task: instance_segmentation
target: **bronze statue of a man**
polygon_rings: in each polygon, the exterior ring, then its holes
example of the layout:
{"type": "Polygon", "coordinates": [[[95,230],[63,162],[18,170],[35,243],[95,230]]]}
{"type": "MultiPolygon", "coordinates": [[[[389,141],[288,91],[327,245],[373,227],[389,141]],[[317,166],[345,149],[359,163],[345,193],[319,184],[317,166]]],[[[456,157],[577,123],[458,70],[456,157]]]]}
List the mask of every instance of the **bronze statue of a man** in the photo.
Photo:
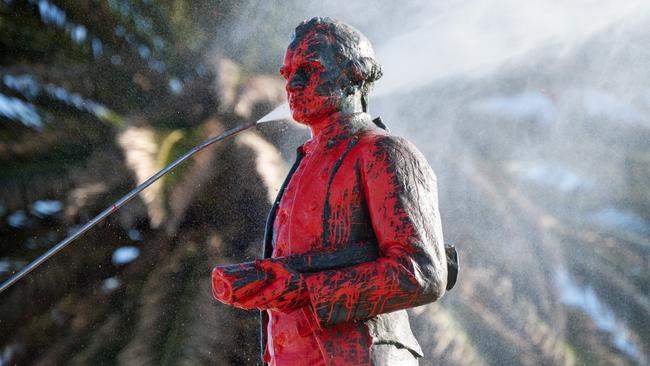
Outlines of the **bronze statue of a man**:
{"type": "Polygon", "coordinates": [[[303,22],[297,27],[280,72],[287,82],[286,89],[293,119],[310,127],[313,137],[299,148],[297,160],[284,183],[273,206],[267,223],[263,259],[252,262],[218,267],[213,272],[213,295],[222,302],[242,308],[262,310],[263,360],[273,365],[416,365],[422,351],[411,331],[405,309],[436,301],[444,294],[447,283],[447,266],[437,199],[436,177],[423,156],[412,143],[388,133],[379,119],[372,120],[368,113],[368,95],[373,83],[383,75],[369,40],[355,28],[331,19],[318,17],[303,22]]]}

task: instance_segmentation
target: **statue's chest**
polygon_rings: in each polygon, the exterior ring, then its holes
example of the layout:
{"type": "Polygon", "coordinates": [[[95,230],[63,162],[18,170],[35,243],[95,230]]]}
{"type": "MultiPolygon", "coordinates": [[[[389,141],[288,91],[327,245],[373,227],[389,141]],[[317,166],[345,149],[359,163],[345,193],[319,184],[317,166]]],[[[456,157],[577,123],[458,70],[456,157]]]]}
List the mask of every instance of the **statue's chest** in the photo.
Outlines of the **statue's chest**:
{"type": "Polygon", "coordinates": [[[357,167],[352,156],[341,160],[342,151],[334,149],[305,156],[291,178],[281,201],[275,223],[275,256],[304,253],[313,250],[318,250],[334,242],[349,242],[352,226],[366,219],[358,213],[367,211],[363,208],[363,191],[361,186],[357,167]]]}

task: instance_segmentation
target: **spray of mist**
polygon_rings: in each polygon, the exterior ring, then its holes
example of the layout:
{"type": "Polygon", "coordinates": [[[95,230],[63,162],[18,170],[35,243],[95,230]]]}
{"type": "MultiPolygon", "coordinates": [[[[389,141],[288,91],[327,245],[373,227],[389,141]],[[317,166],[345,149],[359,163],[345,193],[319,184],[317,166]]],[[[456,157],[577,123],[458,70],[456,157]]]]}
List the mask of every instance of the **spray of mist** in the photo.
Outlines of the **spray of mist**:
{"type": "Polygon", "coordinates": [[[542,47],[553,46],[562,51],[566,51],[615,23],[623,21],[638,21],[640,15],[648,14],[650,3],[636,0],[613,2],[587,0],[555,1],[534,0],[523,2],[512,0],[476,1],[452,2],[421,2],[421,14],[427,15],[414,30],[378,42],[377,53],[385,69],[385,76],[376,88],[376,96],[408,91],[431,83],[438,79],[457,75],[474,76],[492,70],[510,59],[542,47]]]}

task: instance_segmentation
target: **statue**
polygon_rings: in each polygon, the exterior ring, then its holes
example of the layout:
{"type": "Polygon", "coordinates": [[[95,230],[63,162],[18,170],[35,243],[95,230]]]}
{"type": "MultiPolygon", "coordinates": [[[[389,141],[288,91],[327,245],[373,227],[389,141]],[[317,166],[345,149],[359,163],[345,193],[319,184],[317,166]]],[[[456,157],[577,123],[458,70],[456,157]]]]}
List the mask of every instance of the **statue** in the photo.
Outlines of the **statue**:
{"type": "Polygon", "coordinates": [[[263,361],[273,365],[416,365],[423,354],[411,331],[405,309],[437,301],[448,287],[448,266],[438,209],[436,177],[423,156],[411,143],[387,132],[383,123],[367,114],[369,93],[373,84],[383,73],[368,39],[353,27],[331,19],[317,17],[301,23],[296,29],[280,71],[287,81],[286,88],[293,119],[310,127],[313,137],[298,149],[297,159],[286,179],[271,210],[266,228],[264,259],[246,263],[215,267],[213,274],[213,296],[224,303],[245,309],[260,309],[262,314],[263,361]]]}

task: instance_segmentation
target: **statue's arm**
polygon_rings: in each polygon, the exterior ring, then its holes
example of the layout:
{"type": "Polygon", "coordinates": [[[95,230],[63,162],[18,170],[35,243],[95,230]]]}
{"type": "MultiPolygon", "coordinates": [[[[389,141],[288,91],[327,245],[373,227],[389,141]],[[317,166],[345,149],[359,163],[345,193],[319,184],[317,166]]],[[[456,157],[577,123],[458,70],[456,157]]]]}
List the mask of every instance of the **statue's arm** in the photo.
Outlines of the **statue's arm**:
{"type": "Polygon", "coordinates": [[[410,143],[405,140],[391,136],[379,136],[374,138],[362,156],[362,177],[366,200],[379,247],[379,256],[376,260],[340,269],[328,270],[303,276],[312,309],[319,326],[323,326],[368,318],[379,314],[416,306],[435,301],[443,295],[445,290],[447,271],[438,204],[436,178],[423,155],[410,143]]]}

